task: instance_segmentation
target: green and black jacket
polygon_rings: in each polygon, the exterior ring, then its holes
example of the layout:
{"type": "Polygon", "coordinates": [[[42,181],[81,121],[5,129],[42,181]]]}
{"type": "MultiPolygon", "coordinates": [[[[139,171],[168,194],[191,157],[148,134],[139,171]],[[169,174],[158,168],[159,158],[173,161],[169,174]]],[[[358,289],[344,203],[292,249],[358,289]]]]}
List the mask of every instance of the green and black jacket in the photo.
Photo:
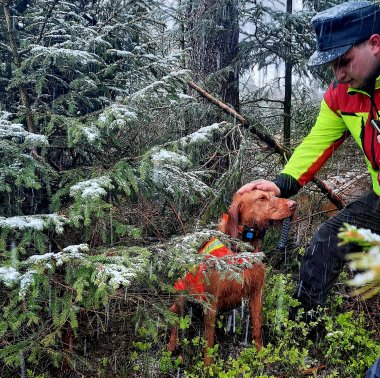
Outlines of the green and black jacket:
{"type": "Polygon", "coordinates": [[[373,119],[377,119],[380,106],[380,76],[375,83],[374,89],[368,91],[360,89],[351,88],[346,84],[338,83],[334,81],[326,92],[322,101],[320,113],[314,126],[309,134],[295,150],[291,158],[281,173],[274,181],[280,188],[282,197],[288,197],[297,193],[300,188],[308,183],[346,138],[351,134],[364,153],[367,166],[372,178],[373,188],[376,194],[380,195],[379,171],[380,161],[380,145],[376,139],[378,133],[369,122],[373,119]]]}

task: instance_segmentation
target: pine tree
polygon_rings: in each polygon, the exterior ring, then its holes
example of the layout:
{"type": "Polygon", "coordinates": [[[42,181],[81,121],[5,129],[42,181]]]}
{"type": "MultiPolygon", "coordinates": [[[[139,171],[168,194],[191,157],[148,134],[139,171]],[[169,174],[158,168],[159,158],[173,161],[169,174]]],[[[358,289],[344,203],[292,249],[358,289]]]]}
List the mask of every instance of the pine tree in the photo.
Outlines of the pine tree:
{"type": "MultiPolygon", "coordinates": [[[[182,52],[165,51],[154,37],[162,34],[161,20],[156,18],[156,5],[141,1],[100,1],[60,2],[53,0],[6,4],[13,21],[10,31],[1,29],[3,40],[0,53],[7,59],[0,69],[3,84],[1,88],[0,141],[2,148],[0,193],[3,204],[0,208],[0,275],[3,309],[0,315],[0,337],[3,342],[0,349],[1,375],[11,371],[25,373],[25,367],[42,374],[51,363],[58,369],[62,366],[82,366],[81,358],[73,356],[73,335],[93,332],[98,311],[106,311],[103,330],[107,332],[109,322],[117,321],[129,305],[136,319],[145,311],[144,318],[154,308],[148,304],[135,307],[134,297],[120,297],[120,290],[147,291],[161,285],[156,275],[181,271],[195,260],[176,246],[163,250],[150,246],[149,239],[173,235],[198,212],[204,200],[215,195],[214,185],[223,178],[214,166],[230,152],[225,143],[226,135],[240,137],[235,125],[224,122],[208,125],[197,131],[180,116],[185,111],[191,112],[198,107],[192,97],[184,94],[190,72],[181,69],[182,52]],[[26,112],[20,88],[24,90],[30,112],[26,112]],[[30,131],[28,116],[36,129],[30,131]],[[90,319],[87,328],[82,326],[85,318],[90,319]],[[156,257],[169,260],[164,266],[156,257]]],[[[98,366],[92,360],[88,369],[98,366]]]]}
{"type": "MultiPolygon", "coordinates": [[[[188,81],[200,73],[211,78],[220,73],[234,74],[219,86],[210,86],[210,91],[223,97],[227,90],[225,83],[236,83],[236,1],[180,1],[178,9],[167,4],[142,0],[18,1],[2,0],[0,11],[0,131],[0,288],[0,375],[57,376],[64,367],[84,375],[151,374],[150,366],[157,367],[157,354],[153,359],[146,351],[160,339],[173,319],[167,311],[174,281],[200,260],[198,245],[215,233],[210,222],[216,221],[240,183],[242,174],[252,174],[247,165],[263,155],[246,152],[253,144],[239,125],[218,113],[218,122],[204,122],[211,110],[188,94],[188,81]],[[220,51],[220,61],[210,59],[207,70],[198,70],[195,63],[189,64],[188,43],[197,48],[192,52],[220,51]],[[184,19],[189,4],[207,8],[202,20],[184,19]],[[231,50],[217,44],[228,30],[231,50]],[[167,11],[180,16],[175,26],[167,20],[167,11]],[[184,36],[182,26],[195,33],[184,36]],[[207,39],[203,47],[201,29],[207,39]]],[[[245,52],[241,73],[252,64],[266,64],[287,57],[276,46],[273,31],[260,30],[260,39],[268,44],[265,48],[254,39],[244,41],[241,46],[245,52]]],[[[291,28],[300,32],[292,36],[293,68],[303,72],[305,60],[301,55],[305,39],[300,36],[313,11],[291,18],[291,28]]],[[[257,110],[244,103],[244,110],[258,122],[274,126],[265,109],[257,110]]],[[[261,25],[262,15],[271,10],[261,7],[250,8],[245,5],[247,19],[261,25]]],[[[277,33],[285,38],[284,15],[276,15],[283,21],[274,24],[277,33]]],[[[272,175],[279,166],[269,168],[266,155],[262,160],[272,175]]],[[[224,100],[237,99],[236,88],[224,100]]],[[[307,91],[298,96],[306,102],[307,91]]],[[[227,269],[221,261],[214,264],[227,269]]],[[[260,171],[262,164],[252,164],[260,171]]]]}
{"type": "Polygon", "coordinates": [[[287,2],[288,6],[288,13],[282,2],[267,3],[246,1],[243,6],[242,19],[243,38],[240,44],[240,56],[243,69],[258,68],[265,74],[269,69],[277,70],[278,76],[268,83],[266,79],[263,86],[258,85],[254,93],[245,97],[242,102],[256,105],[255,110],[262,114],[269,122],[262,126],[268,127],[271,133],[277,133],[280,124],[284,125],[284,140],[287,144],[292,130],[292,145],[298,143],[298,134],[304,135],[310,128],[313,123],[316,110],[314,105],[309,117],[306,109],[310,109],[310,105],[314,100],[315,89],[330,82],[333,74],[321,67],[309,68],[306,63],[315,50],[315,43],[314,32],[312,31],[311,18],[319,11],[334,5],[332,1],[320,2],[303,2],[302,10],[293,10],[289,12],[291,1],[287,2]],[[294,121],[302,117],[304,130],[300,129],[294,121]],[[270,117],[265,109],[269,106],[270,117]],[[291,119],[291,127],[288,126],[291,119]],[[308,126],[304,128],[306,122],[308,126]],[[276,108],[273,104],[277,104],[276,108]]]}

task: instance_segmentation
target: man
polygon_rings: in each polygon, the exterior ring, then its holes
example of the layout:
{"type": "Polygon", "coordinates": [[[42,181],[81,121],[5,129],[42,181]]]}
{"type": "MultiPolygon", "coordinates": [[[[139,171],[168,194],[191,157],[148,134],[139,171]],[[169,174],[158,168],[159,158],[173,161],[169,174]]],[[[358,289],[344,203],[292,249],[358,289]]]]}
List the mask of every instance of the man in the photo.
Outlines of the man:
{"type": "Polygon", "coordinates": [[[295,150],[282,172],[273,182],[265,180],[257,180],[245,185],[239,189],[239,193],[255,189],[275,192],[277,196],[288,197],[297,193],[300,188],[310,180],[350,133],[364,152],[367,165],[372,178],[373,190],[352,203],[319,227],[305,253],[301,267],[298,285],[295,296],[300,302],[306,313],[312,316],[317,307],[325,305],[328,293],[343,267],[347,253],[357,250],[357,246],[338,246],[339,240],[337,234],[344,222],[380,233],[380,178],[379,174],[380,160],[380,136],[372,121],[379,119],[380,97],[380,6],[366,1],[345,2],[318,14],[311,20],[316,34],[317,50],[308,61],[310,66],[326,64],[332,68],[336,79],[325,93],[318,118],[310,133],[295,150]]]}

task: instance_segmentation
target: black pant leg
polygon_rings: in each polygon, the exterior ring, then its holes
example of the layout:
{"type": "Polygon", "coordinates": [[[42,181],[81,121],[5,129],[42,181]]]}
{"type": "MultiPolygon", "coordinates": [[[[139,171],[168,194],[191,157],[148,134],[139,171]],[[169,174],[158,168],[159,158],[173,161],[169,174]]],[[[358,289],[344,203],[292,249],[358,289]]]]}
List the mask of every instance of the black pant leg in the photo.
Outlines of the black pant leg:
{"type": "Polygon", "coordinates": [[[362,228],[369,229],[376,233],[380,233],[380,214],[378,197],[374,192],[370,192],[348,205],[336,215],[325,222],[319,227],[305,253],[300,270],[299,282],[294,297],[299,300],[306,311],[325,305],[328,293],[333,285],[336,281],[342,269],[345,262],[345,257],[348,253],[360,250],[358,246],[354,244],[350,244],[342,246],[337,246],[340,241],[337,235],[344,222],[362,228]]]}

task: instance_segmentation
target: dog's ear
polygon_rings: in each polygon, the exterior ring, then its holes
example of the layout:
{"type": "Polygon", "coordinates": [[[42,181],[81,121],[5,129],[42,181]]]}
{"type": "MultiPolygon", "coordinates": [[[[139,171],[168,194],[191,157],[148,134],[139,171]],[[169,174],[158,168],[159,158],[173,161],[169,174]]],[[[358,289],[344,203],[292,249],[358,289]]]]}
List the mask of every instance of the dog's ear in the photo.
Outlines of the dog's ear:
{"type": "Polygon", "coordinates": [[[240,202],[238,201],[234,201],[229,208],[228,213],[228,219],[225,232],[227,234],[234,238],[238,238],[239,228],[239,220],[240,206],[240,202]]]}

